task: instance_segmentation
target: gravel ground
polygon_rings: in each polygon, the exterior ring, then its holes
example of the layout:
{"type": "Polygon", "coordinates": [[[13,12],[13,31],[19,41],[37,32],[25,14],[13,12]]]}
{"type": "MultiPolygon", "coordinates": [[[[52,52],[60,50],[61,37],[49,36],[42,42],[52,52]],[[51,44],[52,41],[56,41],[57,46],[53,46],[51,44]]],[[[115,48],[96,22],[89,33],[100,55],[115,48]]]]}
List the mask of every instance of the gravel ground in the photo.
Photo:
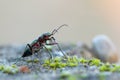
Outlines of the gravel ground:
{"type": "MultiPolygon", "coordinates": [[[[28,67],[30,70],[30,72],[29,73],[25,73],[19,72],[15,74],[11,74],[3,73],[4,72],[0,71],[0,80],[119,80],[120,76],[120,73],[114,72],[116,73],[108,72],[100,72],[96,66],[87,66],[80,63],[79,64],[78,66],[74,67],[57,68],[56,70],[51,69],[47,69],[41,65],[41,63],[42,65],[44,60],[49,58],[48,52],[43,49],[41,52],[38,53],[42,55],[38,55],[37,53],[37,56],[29,57],[22,59],[19,60],[16,65],[19,67],[23,65],[28,66],[28,67]],[[25,60],[29,60],[33,58],[37,58],[42,62],[40,63],[29,63],[25,62],[25,60]],[[38,56],[40,57],[37,57],[38,56]]],[[[13,65],[11,64],[15,63],[16,59],[21,56],[23,51],[24,51],[25,45],[6,45],[4,46],[0,46],[0,64],[9,65],[13,65]]],[[[72,56],[75,55],[79,57],[81,57],[83,56],[83,49],[76,48],[76,46],[71,44],[63,44],[65,45],[61,45],[62,50],[66,53],[66,55],[72,56]],[[80,51],[81,49],[82,51],[80,51]]],[[[49,47],[49,50],[53,52],[51,53],[55,56],[61,57],[63,56],[61,52],[56,49],[58,48],[54,47],[49,47]]]]}

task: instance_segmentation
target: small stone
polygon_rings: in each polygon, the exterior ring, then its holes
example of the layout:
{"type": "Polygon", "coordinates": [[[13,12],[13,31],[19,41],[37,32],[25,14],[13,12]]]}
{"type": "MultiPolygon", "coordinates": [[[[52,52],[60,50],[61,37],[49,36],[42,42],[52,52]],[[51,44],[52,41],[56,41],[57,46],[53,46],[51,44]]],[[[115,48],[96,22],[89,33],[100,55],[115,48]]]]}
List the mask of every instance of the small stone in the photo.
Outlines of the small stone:
{"type": "Polygon", "coordinates": [[[89,46],[86,44],[82,42],[78,42],[74,48],[70,50],[72,51],[68,52],[70,56],[71,54],[71,56],[76,55],[78,57],[88,58],[92,58],[91,52],[89,46]]]}
{"type": "Polygon", "coordinates": [[[30,69],[26,66],[22,66],[19,68],[20,72],[27,73],[31,72],[30,71],[30,69]]]}
{"type": "Polygon", "coordinates": [[[109,36],[104,35],[101,35],[97,36],[93,39],[92,44],[92,52],[94,56],[102,60],[102,61],[109,62],[114,63],[112,62],[117,62],[118,60],[118,52],[115,45],[113,43],[110,38],[107,37],[109,36]]]}

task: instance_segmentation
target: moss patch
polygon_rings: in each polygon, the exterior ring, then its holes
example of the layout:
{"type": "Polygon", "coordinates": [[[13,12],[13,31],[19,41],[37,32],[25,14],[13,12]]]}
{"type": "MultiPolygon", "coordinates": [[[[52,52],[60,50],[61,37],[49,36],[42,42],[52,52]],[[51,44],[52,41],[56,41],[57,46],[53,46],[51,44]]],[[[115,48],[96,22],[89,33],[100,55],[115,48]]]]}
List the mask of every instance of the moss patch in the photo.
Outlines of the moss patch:
{"type": "Polygon", "coordinates": [[[4,73],[11,74],[15,74],[19,72],[19,70],[17,66],[15,65],[7,66],[9,65],[0,65],[0,71],[4,73]]]}

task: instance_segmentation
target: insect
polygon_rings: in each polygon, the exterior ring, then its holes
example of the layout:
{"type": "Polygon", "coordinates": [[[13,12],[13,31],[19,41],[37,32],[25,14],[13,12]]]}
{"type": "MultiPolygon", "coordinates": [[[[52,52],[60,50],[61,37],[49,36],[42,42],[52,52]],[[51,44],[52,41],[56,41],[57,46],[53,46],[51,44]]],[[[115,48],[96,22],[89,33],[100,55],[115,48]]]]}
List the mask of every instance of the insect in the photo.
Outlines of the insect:
{"type": "Polygon", "coordinates": [[[55,29],[50,33],[48,32],[43,34],[39,37],[37,38],[39,39],[34,40],[31,44],[27,44],[24,52],[22,56],[21,55],[22,58],[27,57],[39,52],[40,50],[44,48],[49,52],[50,58],[53,58],[52,54],[51,54],[47,48],[46,49],[45,45],[57,45],[59,49],[65,57],[67,57],[62,50],[59,45],[56,41],[54,37],[53,36],[58,30],[64,26],[69,26],[65,24],[64,24],[60,26],[56,29],[55,29]],[[50,41],[52,43],[47,43],[47,41],[50,41]]]}

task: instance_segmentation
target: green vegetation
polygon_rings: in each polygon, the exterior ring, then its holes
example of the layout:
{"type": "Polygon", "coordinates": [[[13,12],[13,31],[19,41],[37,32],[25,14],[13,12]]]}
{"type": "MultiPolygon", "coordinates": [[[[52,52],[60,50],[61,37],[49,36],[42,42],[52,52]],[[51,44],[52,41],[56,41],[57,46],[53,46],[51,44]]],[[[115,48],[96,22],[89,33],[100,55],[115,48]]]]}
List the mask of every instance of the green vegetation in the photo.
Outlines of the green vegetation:
{"type": "Polygon", "coordinates": [[[66,72],[62,72],[60,75],[60,79],[58,80],[81,80],[82,78],[82,80],[86,78],[87,78],[88,75],[86,74],[80,74],[82,75],[78,74],[71,74],[70,72],[64,71],[66,72]]]}
{"type": "Polygon", "coordinates": [[[120,65],[117,65],[115,66],[110,70],[113,72],[120,72],[120,65]]]}
{"type": "Polygon", "coordinates": [[[78,64],[79,62],[77,57],[75,56],[71,57],[68,57],[68,59],[64,59],[64,58],[57,57],[51,60],[45,60],[43,66],[47,68],[54,69],[68,67],[74,67],[78,66],[78,64]]]}
{"type": "Polygon", "coordinates": [[[19,72],[19,70],[16,65],[7,66],[5,65],[0,65],[0,71],[4,73],[11,74],[15,74],[19,72]]]}
{"type": "Polygon", "coordinates": [[[68,59],[64,59],[64,58],[57,57],[51,60],[47,59],[49,60],[45,60],[43,66],[48,69],[52,69],[56,70],[58,68],[72,67],[76,67],[80,64],[90,66],[97,66],[97,67],[101,73],[102,72],[108,71],[111,72],[120,72],[120,65],[112,64],[108,63],[104,63],[100,61],[100,60],[95,58],[88,60],[84,58],[77,58],[76,56],[70,57],[69,55],[68,59]]]}
{"type": "Polygon", "coordinates": [[[80,58],[79,60],[81,64],[82,63],[83,64],[88,62],[89,61],[84,58],[80,58]]]}
{"type": "Polygon", "coordinates": [[[103,64],[103,65],[99,67],[99,70],[103,72],[104,71],[111,71],[111,65],[108,63],[107,63],[103,64]]]}
{"type": "Polygon", "coordinates": [[[39,59],[35,59],[33,60],[27,60],[27,63],[33,63],[31,62],[35,63],[38,63],[39,61],[39,59]]]}
{"type": "Polygon", "coordinates": [[[109,63],[104,63],[103,65],[99,67],[99,70],[102,72],[106,71],[113,72],[120,72],[120,65],[114,65],[116,64],[113,65],[109,63]]]}
{"type": "MultiPolygon", "coordinates": [[[[76,56],[74,56],[70,57],[70,55],[67,59],[62,57],[56,57],[53,59],[48,59],[44,60],[43,64],[42,65],[43,67],[49,70],[51,69],[52,70],[60,69],[64,68],[73,67],[77,67],[79,65],[83,65],[85,68],[84,64],[85,65],[89,67],[92,66],[96,66],[97,68],[97,70],[98,68],[100,72],[104,72],[108,71],[109,72],[120,72],[120,65],[112,64],[108,63],[104,63],[100,61],[101,60],[95,58],[88,60],[84,58],[79,58],[76,56]]],[[[7,65],[0,65],[0,72],[6,73],[9,74],[14,74],[19,72],[18,66],[14,65],[9,66],[7,65]]],[[[31,62],[35,63],[39,63],[40,62],[39,59],[35,59],[33,60],[27,60],[27,63],[31,63],[31,62]]]]}
{"type": "Polygon", "coordinates": [[[100,66],[101,62],[99,59],[98,59],[92,58],[94,59],[89,60],[89,62],[88,62],[90,66],[96,65],[94,66],[100,66]]]}

